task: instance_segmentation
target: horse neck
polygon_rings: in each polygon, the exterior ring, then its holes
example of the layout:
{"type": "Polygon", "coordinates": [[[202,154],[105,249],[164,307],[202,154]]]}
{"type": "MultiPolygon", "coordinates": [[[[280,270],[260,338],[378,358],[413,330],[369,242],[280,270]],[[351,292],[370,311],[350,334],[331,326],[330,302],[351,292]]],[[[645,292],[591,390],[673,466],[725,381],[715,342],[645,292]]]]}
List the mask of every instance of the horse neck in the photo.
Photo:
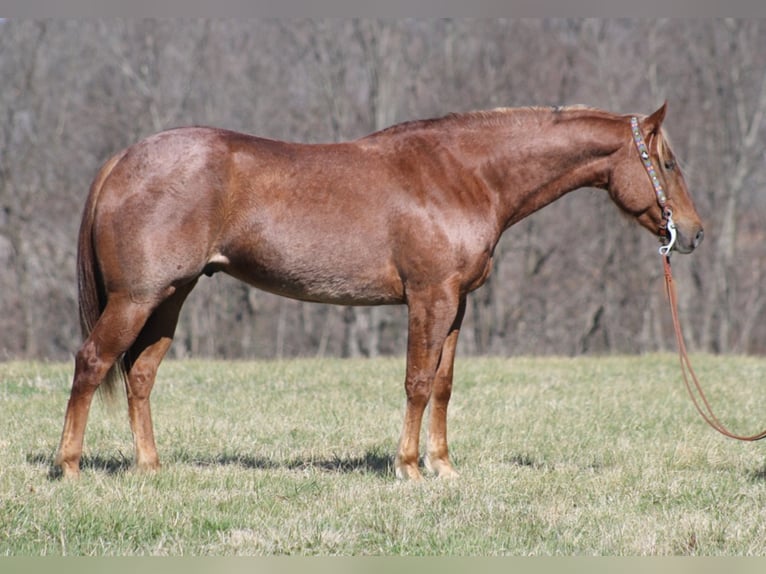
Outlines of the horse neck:
{"type": "Polygon", "coordinates": [[[623,118],[604,112],[588,110],[557,111],[553,110],[534,110],[523,113],[508,112],[507,121],[498,121],[481,131],[481,152],[473,160],[478,162],[476,171],[497,199],[498,222],[503,230],[575,189],[586,187],[607,188],[611,165],[611,156],[628,141],[628,125],[623,118]]]}

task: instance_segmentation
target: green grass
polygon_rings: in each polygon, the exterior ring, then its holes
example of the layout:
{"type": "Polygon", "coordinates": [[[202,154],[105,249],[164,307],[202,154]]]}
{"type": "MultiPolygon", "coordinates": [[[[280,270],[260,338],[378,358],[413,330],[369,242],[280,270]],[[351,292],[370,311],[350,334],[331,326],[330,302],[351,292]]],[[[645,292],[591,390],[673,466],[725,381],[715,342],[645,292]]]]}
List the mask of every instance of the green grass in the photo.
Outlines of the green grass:
{"type": "MultiPolygon", "coordinates": [[[[454,482],[428,478],[420,484],[396,481],[392,467],[404,407],[402,359],[247,362],[194,361],[164,363],[152,399],[162,470],[154,475],[131,471],[132,443],[124,408],[111,413],[96,399],[89,419],[81,480],[73,482],[49,478],[49,470],[60,433],[71,376],[71,365],[13,362],[0,364],[0,555],[390,555],[766,555],[766,462],[763,443],[739,443],[717,435],[698,417],[684,391],[676,359],[668,354],[638,357],[578,358],[459,358],[449,422],[451,451],[461,477],[454,482]]],[[[753,432],[766,423],[765,358],[694,356],[692,360],[721,417],[736,430],[753,432]]]]}

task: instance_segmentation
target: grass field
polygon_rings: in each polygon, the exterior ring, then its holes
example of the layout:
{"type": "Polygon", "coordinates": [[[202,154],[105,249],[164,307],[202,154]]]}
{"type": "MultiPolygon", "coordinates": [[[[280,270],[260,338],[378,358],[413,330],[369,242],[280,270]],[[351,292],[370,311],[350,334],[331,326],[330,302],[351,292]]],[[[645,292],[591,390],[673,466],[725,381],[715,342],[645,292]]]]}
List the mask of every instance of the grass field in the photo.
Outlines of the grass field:
{"type": "MultiPolygon", "coordinates": [[[[163,364],[153,398],[155,427],[163,470],[153,475],[131,471],[132,443],[124,408],[111,413],[96,399],[89,421],[81,481],[69,482],[48,477],[61,426],[71,377],[71,365],[15,362],[0,364],[0,555],[405,555],[766,555],[766,445],[734,442],[716,434],[699,419],[683,389],[675,356],[656,355],[637,357],[577,358],[458,358],[450,419],[451,452],[461,477],[454,482],[428,478],[420,484],[396,481],[392,464],[403,412],[403,360],[300,360],[280,362],[182,361],[163,364]]],[[[765,358],[694,356],[693,362],[722,418],[736,430],[753,432],[766,423],[765,358]]]]}

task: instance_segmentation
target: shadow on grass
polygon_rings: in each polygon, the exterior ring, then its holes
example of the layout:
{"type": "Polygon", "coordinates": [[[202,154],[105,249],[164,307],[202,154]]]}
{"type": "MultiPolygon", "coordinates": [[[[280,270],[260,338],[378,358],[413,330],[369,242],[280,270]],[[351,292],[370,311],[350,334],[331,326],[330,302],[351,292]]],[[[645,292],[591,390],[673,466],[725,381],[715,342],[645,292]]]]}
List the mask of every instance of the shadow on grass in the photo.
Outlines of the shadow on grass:
{"type": "MultiPolygon", "coordinates": [[[[393,476],[394,457],[372,450],[359,457],[345,457],[294,459],[286,461],[246,455],[225,454],[209,457],[196,457],[186,454],[167,457],[169,461],[182,464],[186,463],[202,467],[236,465],[249,469],[264,470],[284,469],[295,470],[317,469],[330,473],[353,473],[358,472],[387,477],[393,476]]],[[[110,475],[116,475],[130,471],[133,467],[133,460],[121,453],[114,456],[92,455],[94,456],[83,455],[80,466],[84,470],[88,469],[110,475]]],[[[54,466],[54,456],[47,453],[33,453],[26,457],[28,463],[48,467],[48,480],[58,480],[62,475],[60,468],[54,466]]]]}
{"type": "Polygon", "coordinates": [[[333,473],[365,473],[385,477],[394,476],[394,462],[393,457],[376,451],[369,451],[362,456],[356,457],[346,457],[336,456],[329,458],[299,458],[288,460],[281,460],[247,455],[225,454],[212,457],[189,458],[188,456],[179,457],[177,462],[188,462],[200,466],[237,465],[247,469],[270,470],[280,469],[297,470],[317,469],[324,472],[333,473]]]}
{"type": "MultiPolygon", "coordinates": [[[[104,456],[98,455],[92,456],[84,455],[81,459],[80,468],[84,470],[88,469],[100,472],[109,475],[115,475],[126,472],[132,468],[132,460],[120,452],[118,455],[110,456],[104,456]]],[[[28,463],[44,466],[48,467],[48,480],[56,480],[62,478],[62,473],[60,468],[54,466],[54,456],[46,453],[29,454],[26,458],[28,463]]]]}
{"type": "Polygon", "coordinates": [[[766,465],[760,468],[750,471],[749,474],[750,479],[754,482],[766,482],[766,465]]]}
{"type": "Polygon", "coordinates": [[[504,457],[503,461],[511,466],[524,467],[536,469],[540,469],[546,466],[545,462],[538,460],[534,457],[525,453],[517,453],[504,457]]]}

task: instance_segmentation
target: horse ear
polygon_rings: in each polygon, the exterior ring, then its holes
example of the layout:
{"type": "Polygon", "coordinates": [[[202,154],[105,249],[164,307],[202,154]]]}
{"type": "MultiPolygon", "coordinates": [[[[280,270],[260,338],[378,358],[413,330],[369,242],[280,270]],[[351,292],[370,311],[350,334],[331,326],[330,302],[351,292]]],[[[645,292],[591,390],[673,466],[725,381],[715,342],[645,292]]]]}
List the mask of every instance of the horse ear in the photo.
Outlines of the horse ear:
{"type": "Polygon", "coordinates": [[[645,132],[649,134],[657,134],[665,117],[667,105],[667,101],[665,101],[661,107],[649,116],[642,122],[645,132]]]}

